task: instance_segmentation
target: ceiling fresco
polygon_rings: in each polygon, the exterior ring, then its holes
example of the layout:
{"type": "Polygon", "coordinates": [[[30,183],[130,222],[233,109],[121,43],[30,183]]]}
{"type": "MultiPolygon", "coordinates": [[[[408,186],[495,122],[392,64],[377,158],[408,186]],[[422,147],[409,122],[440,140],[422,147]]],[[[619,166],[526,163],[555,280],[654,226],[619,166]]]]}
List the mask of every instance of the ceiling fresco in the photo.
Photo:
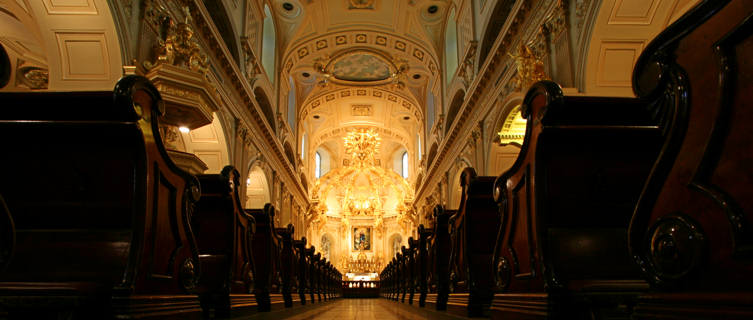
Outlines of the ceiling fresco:
{"type": "Polygon", "coordinates": [[[391,74],[389,65],[381,59],[369,53],[356,53],[344,57],[335,62],[332,69],[332,73],[336,79],[341,80],[361,82],[378,81],[388,79],[391,74]]]}

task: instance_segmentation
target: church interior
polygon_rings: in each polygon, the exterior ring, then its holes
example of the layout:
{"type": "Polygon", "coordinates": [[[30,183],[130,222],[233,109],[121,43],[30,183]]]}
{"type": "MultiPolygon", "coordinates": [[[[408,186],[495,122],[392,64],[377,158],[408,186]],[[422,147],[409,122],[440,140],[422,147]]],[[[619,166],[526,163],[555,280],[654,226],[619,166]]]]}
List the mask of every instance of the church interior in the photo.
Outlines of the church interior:
{"type": "Polygon", "coordinates": [[[476,317],[499,319],[753,319],[753,134],[747,121],[753,121],[753,0],[0,0],[0,133],[3,137],[0,169],[0,319],[279,319],[344,318],[449,319],[476,317]]]}

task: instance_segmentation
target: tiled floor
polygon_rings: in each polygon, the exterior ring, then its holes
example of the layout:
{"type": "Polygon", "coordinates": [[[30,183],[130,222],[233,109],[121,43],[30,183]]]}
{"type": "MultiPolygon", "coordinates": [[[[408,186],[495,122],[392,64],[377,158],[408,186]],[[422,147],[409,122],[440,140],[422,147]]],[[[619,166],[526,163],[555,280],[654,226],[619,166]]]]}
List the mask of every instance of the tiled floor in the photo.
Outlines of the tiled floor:
{"type": "Polygon", "coordinates": [[[447,314],[443,312],[438,312],[404,304],[384,299],[339,299],[339,300],[297,310],[292,310],[284,312],[275,312],[264,314],[258,314],[247,318],[248,320],[277,319],[305,320],[314,319],[347,319],[370,320],[388,320],[393,319],[406,320],[429,319],[465,319],[447,314]]]}

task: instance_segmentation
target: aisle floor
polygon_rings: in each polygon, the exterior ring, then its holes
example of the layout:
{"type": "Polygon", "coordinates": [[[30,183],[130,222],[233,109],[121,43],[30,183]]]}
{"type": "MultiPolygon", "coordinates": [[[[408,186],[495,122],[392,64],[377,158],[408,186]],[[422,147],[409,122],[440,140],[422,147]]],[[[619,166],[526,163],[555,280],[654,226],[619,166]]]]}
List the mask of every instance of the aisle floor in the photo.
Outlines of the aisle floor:
{"type": "Polygon", "coordinates": [[[294,315],[289,312],[277,313],[277,312],[257,314],[246,319],[250,320],[277,319],[303,320],[316,319],[348,319],[371,320],[389,320],[393,319],[406,320],[431,319],[465,319],[467,318],[458,317],[441,312],[431,310],[427,310],[385,299],[376,298],[374,299],[340,299],[336,301],[328,302],[314,307],[297,310],[294,315]]]}

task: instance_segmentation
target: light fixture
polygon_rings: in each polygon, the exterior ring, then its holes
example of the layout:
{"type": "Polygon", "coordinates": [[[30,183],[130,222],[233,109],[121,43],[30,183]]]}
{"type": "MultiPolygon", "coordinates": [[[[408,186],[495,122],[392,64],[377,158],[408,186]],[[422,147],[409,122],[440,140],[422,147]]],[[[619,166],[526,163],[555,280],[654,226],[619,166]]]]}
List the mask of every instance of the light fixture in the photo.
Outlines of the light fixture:
{"type": "Polygon", "coordinates": [[[189,133],[190,131],[190,129],[189,128],[184,126],[180,126],[179,129],[180,132],[185,133],[189,133]]]}

